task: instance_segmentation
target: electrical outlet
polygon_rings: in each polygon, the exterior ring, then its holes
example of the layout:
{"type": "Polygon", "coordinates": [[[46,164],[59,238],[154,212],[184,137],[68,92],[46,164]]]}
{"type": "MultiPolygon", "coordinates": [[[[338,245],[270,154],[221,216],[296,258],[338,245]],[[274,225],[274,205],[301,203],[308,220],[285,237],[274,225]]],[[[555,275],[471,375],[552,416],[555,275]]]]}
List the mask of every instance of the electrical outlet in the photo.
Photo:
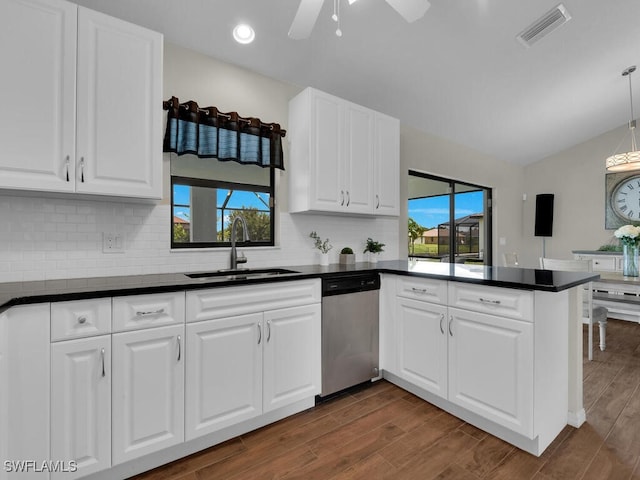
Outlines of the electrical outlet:
{"type": "Polygon", "coordinates": [[[118,233],[110,232],[103,232],[103,253],[124,253],[124,244],[122,234],[118,233]]]}

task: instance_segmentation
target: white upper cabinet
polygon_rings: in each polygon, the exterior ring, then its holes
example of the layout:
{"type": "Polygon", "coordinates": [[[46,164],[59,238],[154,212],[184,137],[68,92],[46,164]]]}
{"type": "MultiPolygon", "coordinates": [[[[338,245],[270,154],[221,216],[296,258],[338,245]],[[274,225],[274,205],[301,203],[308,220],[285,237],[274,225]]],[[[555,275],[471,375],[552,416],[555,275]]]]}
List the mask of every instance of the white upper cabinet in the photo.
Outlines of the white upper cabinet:
{"type": "Polygon", "coordinates": [[[73,4],[58,0],[1,0],[0,5],[0,17],[4,19],[0,35],[0,60],[3,72],[0,76],[0,90],[4,113],[0,118],[0,140],[2,147],[0,154],[0,186],[6,188],[54,191],[74,191],[75,179],[73,171],[69,171],[75,158],[75,132],[76,32],[77,7],[73,4]]]}
{"type": "Polygon", "coordinates": [[[311,88],[307,88],[289,102],[290,161],[289,168],[290,212],[313,211],[371,215],[399,215],[399,122],[377,112],[311,88]]]}
{"type": "Polygon", "coordinates": [[[0,121],[0,138],[3,148],[0,158],[0,188],[57,192],[68,192],[146,198],[162,198],[162,35],[120,20],[59,0],[3,0],[0,4],[0,14],[6,21],[0,35],[0,57],[5,73],[0,78],[0,88],[7,113],[0,121]]]}
{"type": "Polygon", "coordinates": [[[400,213],[399,205],[400,151],[399,142],[400,120],[376,112],[374,121],[375,125],[375,151],[374,190],[375,195],[374,204],[374,214],[396,216],[400,213]]]}
{"type": "Polygon", "coordinates": [[[79,6],[78,11],[77,133],[76,168],[77,192],[136,197],[162,198],[162,35],[146,29],[79,6]]]}

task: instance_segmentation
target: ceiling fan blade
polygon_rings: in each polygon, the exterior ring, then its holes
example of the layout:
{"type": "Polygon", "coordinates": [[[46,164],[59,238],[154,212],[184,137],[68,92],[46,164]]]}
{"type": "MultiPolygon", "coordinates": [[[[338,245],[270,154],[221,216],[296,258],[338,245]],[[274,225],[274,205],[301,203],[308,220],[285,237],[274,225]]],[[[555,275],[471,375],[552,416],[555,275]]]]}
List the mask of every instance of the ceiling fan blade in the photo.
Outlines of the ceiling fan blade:
{"type": "Polygon", "coordinates": [[[388,4],[398,12],[406,21],[410,23],[422,18],[430,6],[430,2],[427,0],[386,0],[388,4]]]}
{"type": "Polygon", "coordinates": [[[288,33],[288,36],[293,39],[303,39],[309,37],[322,7],[324,0],[301,0],[298,9],[288,33]]]}

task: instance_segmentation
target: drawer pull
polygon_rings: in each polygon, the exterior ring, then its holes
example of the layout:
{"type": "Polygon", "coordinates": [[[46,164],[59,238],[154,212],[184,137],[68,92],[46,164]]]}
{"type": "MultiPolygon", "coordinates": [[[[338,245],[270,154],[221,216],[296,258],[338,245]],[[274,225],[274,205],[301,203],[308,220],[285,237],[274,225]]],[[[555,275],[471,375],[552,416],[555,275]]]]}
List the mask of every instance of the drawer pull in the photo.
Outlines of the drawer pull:
{"type": "Polygon", "coordinates": [[[440,317],[440,329],[442,334],[444,335],[445,333],[443,326],[444,316],[444,314],[441,314],[440,317]]]}
{"type": "Polygon", "coordinates": [[[164,308],[160,308],[160,309],[153,311],[137,311],[136,314],[138,316],[148,316],[162,314],[165,312],[164,308]]]}
{"type": "Polygon", "coordinates": [[[181,336],[179,335],[178,334],[177,339],[178,351],[177,362],[180,362],[181,358],[181,336]]]}
{"type": "Polygon", "coordinates": [[[486,303],[496,305],[500,305],[501,303],[501,301],[499,300],[495,300],[487,299],[480,297],[479,296],[479,301],[483,303],[486,303]]]}
{"type": "Polygon", "coordinates": [[[77,320],[79,324],[85,324],[87,320],[86,316],[79,316],[77,320]]]}
{"type": "Polygon", "coordinates": [[[101,350],[102,374],[102,378],[106,376],[105,363],[105,350],[103,347],[101,350]]]}
{"type": "Polygon", "coordinates": [[[412,287],[411,290],[416,293],[426,294],[427,293],[427,289],[425,288],[420,288],[412,287]]]}

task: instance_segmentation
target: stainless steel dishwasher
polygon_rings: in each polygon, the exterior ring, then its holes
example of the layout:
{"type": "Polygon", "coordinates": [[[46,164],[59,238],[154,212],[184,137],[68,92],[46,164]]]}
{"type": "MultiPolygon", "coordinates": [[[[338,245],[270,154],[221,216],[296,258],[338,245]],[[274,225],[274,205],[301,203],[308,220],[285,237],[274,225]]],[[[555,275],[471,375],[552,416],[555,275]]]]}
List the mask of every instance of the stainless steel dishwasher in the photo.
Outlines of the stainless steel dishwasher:
{"type": "Polygon", "coordinates": [[[320,398],[344,389],[370,380],[378,376],[379,348],[379,300],[380,279],[377,273],[340,272],[323,278],[322,283],[322,385],[320,398]]]}

